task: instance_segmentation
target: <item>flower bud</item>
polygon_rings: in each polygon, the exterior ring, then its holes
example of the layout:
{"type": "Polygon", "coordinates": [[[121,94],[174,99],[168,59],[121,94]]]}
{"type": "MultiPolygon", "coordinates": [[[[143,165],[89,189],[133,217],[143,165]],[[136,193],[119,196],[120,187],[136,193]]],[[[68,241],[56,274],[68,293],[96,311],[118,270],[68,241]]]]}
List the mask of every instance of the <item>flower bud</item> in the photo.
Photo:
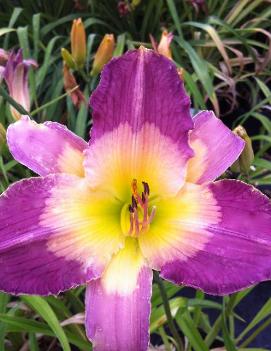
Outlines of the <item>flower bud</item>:
{"type": "Polygon", "coordinates": [[[61,51],[62,58],[65,63],[69,68],[74,69],[76,68],[76,66],[72,56],[68,50],[64,48],[62,48],[61,51]]]}
{"type": "Polygon", "coordinates": [[[84,25],[81,19],[81,18],[74,20],[73,23],[70,36],[71,38],[71,54],[73,58],[74,61],[79,68],[83,67],[84,64],[86,59],[86,35],[84,25]]]}
{"type": "MultiPolygon", "coordinates": [[[[36,68],[37,64],[34,60],[30,59],[23,59],[22,50],[20,49],[17,53],[15,52],[10,53],[9,57],[2,75],[8,87],[9,95],[27,111],[30,111],[30,98],[28,82],[28,75],[30,67],[36,68]]],[[[14,107],[10,106],[11,113],[14,119],[20,119],[21,115],[14,107]]]]}
{"type": "Polygon", "coordinates": [[[233,133],[237,135],[245,141],[245,145],[244,148],[239,157],[234,163],[231,167],[232,172],[239,172],[244,174],[248,174],[250,170],[250,167],[252,163],[254,158],[254,154],[251,140],[246,131],[244,127],[240,126],[237,126],[233,131],[233,133]]]}
{"type": "Polygon", "coordinates": [[[160,41],[157,48],[158,53],[161,54],[170,59],[172,59],[172,53],[170,47],[171,42],[173,38],[173,34],[168,32],[167,30],[164,30],[161,37],[160,41]]]}
{"type": "Polygon", "coordinates": [[[78,109],[83,101],[85,104],[85,98],[82,92],[79,88],[79,87],[76,88],[77,84],[78,85],[74,76],[70,71],[67,65],[64,62],[63,69],[64,89],[69,95],[73,103],[78,109]]]}
{"type": "Polygon", "coordinates": [[[91,75],[96,75],[101,72],[102,69],[105,64],[109,62],[113,55],[114,50],[115,46],[115,42],[114,35],[112,34],[106,34],[102,40],[95,55],[95,56],[92,68],[91,75]]]}

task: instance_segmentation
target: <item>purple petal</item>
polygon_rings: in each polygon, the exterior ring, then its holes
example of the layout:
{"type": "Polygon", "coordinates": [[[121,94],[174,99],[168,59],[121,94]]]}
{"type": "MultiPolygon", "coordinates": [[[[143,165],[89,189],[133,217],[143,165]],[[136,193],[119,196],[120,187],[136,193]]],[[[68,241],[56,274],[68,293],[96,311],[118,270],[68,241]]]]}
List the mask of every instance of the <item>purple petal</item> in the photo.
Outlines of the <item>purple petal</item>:
{"type": "Polygon", "coordinates": [[[92,194],[82,178],[64,174],[57,174],[41,178],[31,178],[20,181],[10,186],[7,191],[0,196],[0,262],[1,266],[0,275],[0,290],[16,294],[23,293],[44,295],[49,294],[55,294],[100,276],[114,251],[120,246],[120,235],[109,226],[110,234],[104,230],[103,221],[110,223],[109,214],[101,213],[101,218],[97,216],[97,206],[101,200],[96,198],[97,194],[92,194]]]}
{"type": "Polygon", "coordinates": [[[65,126],[55,122],[47,122],[43,124],[38,124],[25,116],[15,123],[10,125],[7,131],[7,138],[9,149],[16,160],[40,175],[44,176],[53,173],[65,173],[74,174],[80,176],[84,176],[83,164],[83,150],[87,147],[87,143],[67,129],[65,126]]]}
{"type": "Polygon", "coordinates": [[[134,131],[138,131],[147,122],[152,123],[159,127],[160,131],[174,140],[183,144],[187,149],[187,131],[193,127],[189,109],[190,105],[190,99],[186,94],[184,88],[183,83],[180,79],[175,66],[171,61],[151,50],[140,48],[140,49],[128,52],[119,58],[113,59],[104,69],[101,77],[101,81],[98,87],[91,97],[90,102],[93,112],[94,126],[92,132],[92,137],[97,138],[126,122],[130,124],[134,131]]]}
{"type": "Polygon", "coordinates": [[[86,324],[87,336],[93,341],[94,351],[147,351],[149,340],[149,329],[150,301],[152,282],[152,271],[148,267],[142,266],[134,278],[133,263],[134,257],[130,257],[131,261],[123,259],[119,262],[120,264],[113,265],[113,270],[109,266],[110,276],[92,282],[87,285],[86,298],[86,324]],[[131,281],[137,279],[133,281],[134,287],[131,286],[131,281]]]}
{"type": "Polygon", "coordinates": [[[111,131],[116,128],[121,124],[128,122],[134,131],[139,131],[146,122],[152,123],[160,129],[161,133],[172,138],[173,141],[183,144],[182,148],[187,154],[187,131],[193,127],[192,120],[190,114],[190,99],[186,94],[184,88],[183,83],[180,79],[175,66],[171,61],[151,50],[140,48],[140,49],[128,52],[124,55],[114,59],[104,68],[99,86],[91,97],[90,102],[93,112],[94,126],[92,132],[92,138],[99,138],[106,132],[111,131]]]}
{"type": "Polygon", "coordinates": [[[38,68],[38,66],[37,62],[33,59],[25,59],[24,61],[23,59],[23,63],[28,67],[32,67],[31,66],[35,68],[38,68]]]}
{"type": "Polygon", "coordinates": [[[193,130],[190,135],[190,143],[195,153],[194,157],[190,159],[188,164],[187,181],[194,183],[202,184],[202,183],[215,180],[218,177],[238,158],[244,146],[244,141],[233,133],[216,117],[212,111],[202,111],[196,115],[194,119],[195,125],[193,130]]]}
{"type": "MultiPolygon", "coordinates": [[[[190,223],[191,230],[205,235],[208,240],[204,246],[185,261],[175,259],[165,264],[161,270],[162,277],[178,284],[183,284],[202,289],[209,294],[229,294],[257,283],[271,278],[271,204],[268,198],[262,194],[253,187],[238,181],[225,180],[216,182],[205,187],[201,186],[202,192],[211,191],[217,203],[210,211],[209,216],[211,216],[211,211],[215,212],[219,209],[220,215],[219,222],[204,228],[204,223],[196,220],[190,223]]],[[[206,198],[203,204],[208,208],[208,199],[206,198]]]]}
{"type": "MultiPolygon", "coordinates": [[[[97,185],[97,180],[102,180],[107,168],[100,169],[103,162],[110,164],[107,169],[111,176],[106,175],[108,184],[119,170],[127,176],[124,185],[129,187],[133,178],[138,178],[138,181],[147,181],[152,187],[153,191],[166,188],[164,192],[176,193],[182,185],[185,177],[186,163],[193,153],[188,143],[188,132],[193,125],[189,109],[190,101],[184,90],[183,84],[178,75],[175,65],[168,59],[150,50],[140,48],[129,52],[119,58],[115,58],[107,65],[103,71],[100,84],[92,96],[90,102],[93,109],[93,126],[89,151],[85,165],[91,184],[97,185]],[[99,158],[95,155],[99,152],[99,158]]],[[[113,184],[109,184],[112,189],[117,187],[113,184]]]]}

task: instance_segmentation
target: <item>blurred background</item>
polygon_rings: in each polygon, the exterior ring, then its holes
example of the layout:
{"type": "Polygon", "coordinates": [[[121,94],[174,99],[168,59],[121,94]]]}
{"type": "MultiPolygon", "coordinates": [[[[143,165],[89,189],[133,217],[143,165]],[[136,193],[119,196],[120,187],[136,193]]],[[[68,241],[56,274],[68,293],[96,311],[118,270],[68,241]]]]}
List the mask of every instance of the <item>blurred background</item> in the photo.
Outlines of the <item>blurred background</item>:
{"type": "MultiPolygon", "coordinates": [[[[8,125],[27,112],[38,122],[50,120],[65,124],[78,135],[87,140],[92,123],[88,102],[89,96],[98,84],[102,67],[112,58],[141,45],[152,48],[175,62],[192,102],[191,113],[206,109],[214,110],[216,114],[225,124],[246,141],[245,151],[223,177],[240,179],[261,189],[269,197],[271,193],[271,29],[271,0],[253,0],[59,0],[55,1],[41,0],[0,0],[0,68],[4,69],[10,55],[18,55],[16,60],[24,63],[25,101],[13,92],[19,87],[19,82],[11,82],[1,76],[0,93],[0,193],[13,182],[32,175],[30,171],[15,161],[7,149],[5,135],[8,125]]],[[[187,351],[231,350],[271,350],[271,282],[266,283],[223,298],[213,298],[193,289],[178,287],[165,283],[171,311],[178,329],[185,341],[187,351]]],[[[87,350],[91,348],[84,331],[84,286],[56,297],[12,297],[0,292],[0,351],[87,350]]],[[[153,288],[151,327],[151,341],[154,349],[165,350],[174,350],[174,340],[169,329],[158,287],[154,281],[153,288]]]]}

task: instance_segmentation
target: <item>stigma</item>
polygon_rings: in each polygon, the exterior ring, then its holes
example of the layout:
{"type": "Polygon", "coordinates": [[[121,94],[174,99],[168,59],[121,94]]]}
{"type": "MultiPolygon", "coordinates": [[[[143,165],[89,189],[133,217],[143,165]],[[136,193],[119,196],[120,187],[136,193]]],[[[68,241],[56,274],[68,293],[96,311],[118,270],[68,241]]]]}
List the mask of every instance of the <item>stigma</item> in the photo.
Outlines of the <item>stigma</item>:
{"type": "Polygon", "coordinates": [[[131,199],[131,203],[128,208],[129,209],[130,225],[129,231],[127,235],[134,237],[137,237],[148,230],[150,225],[153,220],[156,211],[156,207],[154,205],[150,210],[149,206],[149,202],[150,190],[148,183],[143,181],[142,184],[143,190],[140,196],[138,189],[137,181],[138,180],[134,179],[131,184],[131,190],[132,194],[131,199]]]}

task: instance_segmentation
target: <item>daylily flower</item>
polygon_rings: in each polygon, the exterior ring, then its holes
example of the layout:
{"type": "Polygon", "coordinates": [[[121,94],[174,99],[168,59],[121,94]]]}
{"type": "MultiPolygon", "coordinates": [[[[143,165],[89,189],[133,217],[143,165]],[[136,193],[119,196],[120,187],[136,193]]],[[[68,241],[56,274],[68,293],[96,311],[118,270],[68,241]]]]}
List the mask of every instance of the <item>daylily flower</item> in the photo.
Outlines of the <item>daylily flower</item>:
{"type": "MultiPolygon", "coordinates": [[[[26,111],[30,111],[30,100],[28,82],[28,74],[30,67],[37,67],[37,63],[31,59],[23,60],[22,50],[20,50],[16,53],[14,52],[10,53],[4,69],[3,76],[7,84],[10,96],[17,102],[24,107],[26,111]]],[[[18,111],[11,106],[10,108],[12,114],[15,119],[20,119],[21,115],[18,111]]]]}
{"type": "Polygon", "coordinates": [[[55,294],[86,282],[86,331],[96,351],[146,351],[149,340],[149,322],[152,279],[152,269],[158,270],[163,278],[173,282],[199,288],[210,294],[227,294],[271,278],[271,206],[268,198],[251,186],[239,181],[229,180],[214,181],[237,159],[244,145],[244,141],[233,133],[210,111],[200,112],[192,121],[189,110],[190,102],[174,65],[170,60],[150,50],[140,48],[113,60],[104,68],[99,86],[92,95],[93,127],[89,144],[58,123],[48,122],[40,125],[25,117],[10,126],[7,132],[8,145],[15,159],[41,176],[23,180],[11,185],[0,198],[0,258],[2,263],[0,273],[0,289],[13,294],[55,294]]]}

